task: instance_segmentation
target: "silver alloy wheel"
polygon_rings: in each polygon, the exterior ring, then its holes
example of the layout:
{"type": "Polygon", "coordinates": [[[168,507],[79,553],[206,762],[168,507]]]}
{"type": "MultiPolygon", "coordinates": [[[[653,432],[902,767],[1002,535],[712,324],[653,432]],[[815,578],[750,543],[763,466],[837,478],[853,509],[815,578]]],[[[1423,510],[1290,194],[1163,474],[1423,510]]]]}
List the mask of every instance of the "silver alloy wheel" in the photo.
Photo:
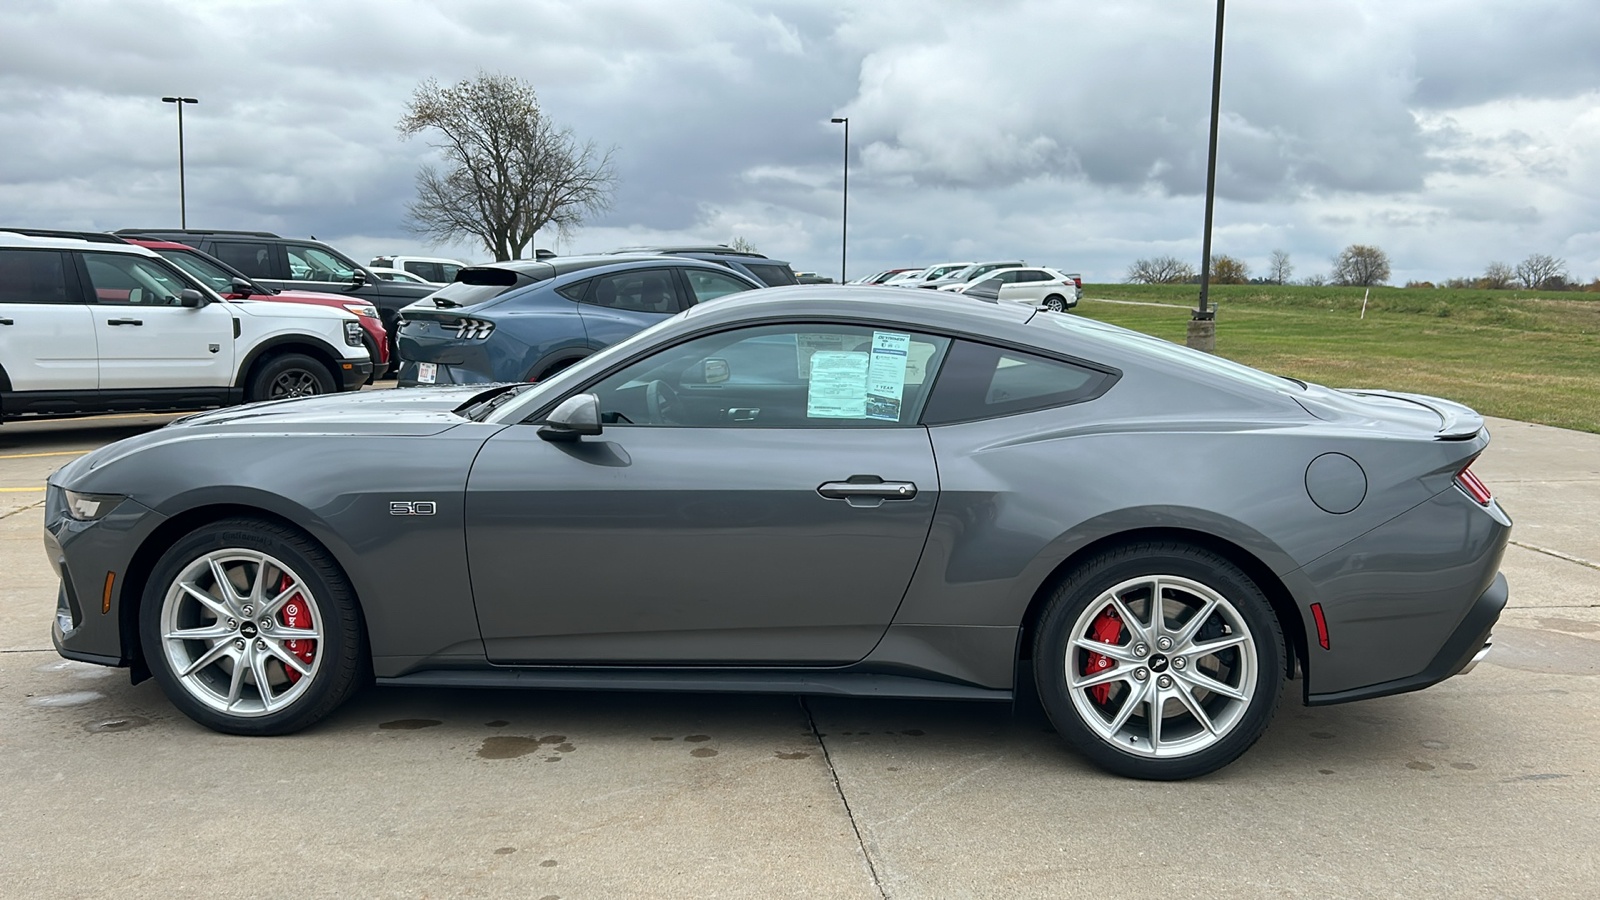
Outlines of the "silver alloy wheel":
{"type": "Polygon", "coordinates": [[[1052,296],[1045,299],[1045,305],[1046,309],[1056,312],[1064,312],[1066,308],[1063,298],[1052,296]]]}
{"type": "Polygon", "coordinates": [[[1223,596],[1197,581],[1172,575],[1149,575],[1125,581],[1107,590],[1086,607],[1071,630],[1065,661],[1068,692],[1081,720],[1103,740],[1129,754],[1158,758],[1182,757],[1204,750],[1225,737],[1241,721],[1255,693],[1258,679],[1258,652],[1254,637],[1239,610],[1223,596]],[[1119,627],[1114,642],[1096,632],[1099,628],[1119,627]]]}
{"type": "Polygon", "coordinates": [[[268,391],[268,399],[282,399],[314,396],[321,393],[320,386],[314,374],[304,369],[292,368],[279,374],[272,382],[268,391]]]}
{"type": "Polygon", "coordinates": [[[321,665],[324,633],[322,611],[301,577],[275,557],[254,550],[229,548],[204,554],[187,565],[166,591],[160,618],[162,644],[171,672],[189,695],[206,706],[231,716],[258,717],[282,711],[302,696],[315,681],[321,665]],[[309,627],[292,627],[287,623],[306,617],[309,627]],[[296,654],[311,650],[309,662],[296,654]]]}

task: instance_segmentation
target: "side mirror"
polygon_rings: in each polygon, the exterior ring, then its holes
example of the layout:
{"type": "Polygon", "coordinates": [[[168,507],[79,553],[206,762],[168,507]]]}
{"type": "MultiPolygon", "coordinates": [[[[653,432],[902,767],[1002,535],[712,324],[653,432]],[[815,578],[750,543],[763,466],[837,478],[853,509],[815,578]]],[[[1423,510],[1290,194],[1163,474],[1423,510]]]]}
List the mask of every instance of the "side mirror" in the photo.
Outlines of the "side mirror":
{"type": "Polygon", "coordinates": [[[717,384],[727,382],[731,376],[730,366],[726,359],[716,358],[709,358],[703,361],[703,375],[705,384],[717,384]]]}
{"type": "Polygon", "coordinates": [[[366,284],[366,275],[363,270],[357,269],[350,278],[350,283],[353,288],[360,288],[366,284]]]}
{"type": "Polygon", "coordinates": [[[582,393],[570,397],[559,404],[548,416],[545,423],[538,428],[537,435],[548,441],[574,441],[582,437],[602,434],[598,397],[590,393],[582,393]]]}
{"type": "Polygon", "coordinates": [[[257,292],[254,285],[245,278],[235,277],[230,281],[231,293],[247,298],[256,294],[257,292]]]}
{"type": "Polygon", "coordinates": [[[192,288],[187,288],[182,290],[179,296],[180,306],[187,308],[198,308],[206,306],[208,301],[204,294],[197,290],[192,288]]]}

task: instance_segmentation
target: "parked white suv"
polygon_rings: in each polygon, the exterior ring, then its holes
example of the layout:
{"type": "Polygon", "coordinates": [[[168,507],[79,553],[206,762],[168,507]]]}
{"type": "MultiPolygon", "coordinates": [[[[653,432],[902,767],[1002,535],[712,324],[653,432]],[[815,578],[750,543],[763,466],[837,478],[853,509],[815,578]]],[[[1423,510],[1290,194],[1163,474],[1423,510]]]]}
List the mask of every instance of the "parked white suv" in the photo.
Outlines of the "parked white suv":
{"type": "Polygon", "coordinates": [[[1064,273],[1045,267],[1012,267],[988,272],[982,280],[968,283],[958,289],[963,294],[979,298],[1018,303],[1059,312],[1076,307],[1081,291],[1079,276],[1064,273]]]}
{"type": "Polygon", "coordinates": [[[189,410],[355,389],[366,381],[372,366],[357,317],[344,310],[303,304],[229,301],[150,250],[111,239],[36,237],[0,231],[0,419],[61,416],[118,411],[189,410]]]}

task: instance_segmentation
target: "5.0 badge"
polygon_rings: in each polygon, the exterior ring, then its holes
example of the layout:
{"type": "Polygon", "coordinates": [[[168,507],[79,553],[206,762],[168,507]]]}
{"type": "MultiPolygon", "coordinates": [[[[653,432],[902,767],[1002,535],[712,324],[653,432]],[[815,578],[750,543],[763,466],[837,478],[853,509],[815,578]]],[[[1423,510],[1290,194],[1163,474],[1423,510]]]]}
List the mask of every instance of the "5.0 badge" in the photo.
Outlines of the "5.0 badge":
{"type": "Polygon", "coordinates": [[[411,502],[401,501],[392,501],[389,506],[389,513],[394,516],[430,516],[436,514],[436,503],[432,501],[415,501],[411,502]]]}

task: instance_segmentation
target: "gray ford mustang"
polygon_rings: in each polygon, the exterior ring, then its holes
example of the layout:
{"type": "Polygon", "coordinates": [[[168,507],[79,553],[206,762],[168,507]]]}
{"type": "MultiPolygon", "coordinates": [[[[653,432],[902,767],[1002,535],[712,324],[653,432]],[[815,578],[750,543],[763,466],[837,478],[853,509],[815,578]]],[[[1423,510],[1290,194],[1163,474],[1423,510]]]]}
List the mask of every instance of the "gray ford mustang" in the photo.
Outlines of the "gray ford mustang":
{"type": "Polygon", "coordinates": [[[50,479],[45,545],[62,578],[53,637],[61,655],[152,676],[181,711],[218,731],[264,736],[300,730],[335,710],[361,684],[758,692],[1007,700],[1030,675],[1056,728],[1081,753],[1113,773],[1173,780],[1210,772],[1236,759],[1263,733],[1286,682],[1299,673],[1307,704],[1329,704],[1419,689],[1464,671],[1481,658],[1508,591],[1498,568],[1511,522],[1468,468],[1489,442],[1480,417],[1458,404],[1417,395],[1332,390],[1281,378],[1085,318],[957,297],[903,297],[878,289],[799,287],[754,292],[699,305],[535,385],[390,391],[266,403],[193,416],[83,456],[50,479]]]}

